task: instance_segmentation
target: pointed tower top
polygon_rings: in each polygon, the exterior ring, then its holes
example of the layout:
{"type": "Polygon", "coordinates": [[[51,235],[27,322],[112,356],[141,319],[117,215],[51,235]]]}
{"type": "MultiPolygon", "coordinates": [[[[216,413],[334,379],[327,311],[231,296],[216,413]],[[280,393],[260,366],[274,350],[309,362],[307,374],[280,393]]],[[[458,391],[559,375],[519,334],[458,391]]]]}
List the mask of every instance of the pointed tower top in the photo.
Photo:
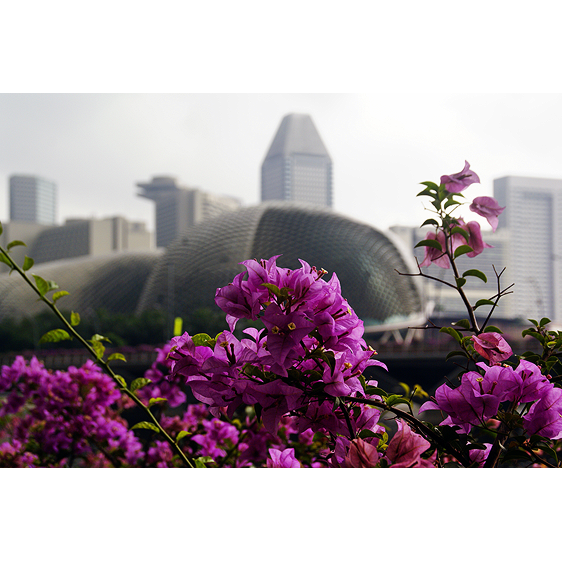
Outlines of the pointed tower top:
{"type": "Polygon", "coordinates": [[[265,159],[279,155],[285,156],[295,153],[323,156],[330,157],[310,116],[305,114],[289,114],[284,117],[274,138],[265,159]]]}

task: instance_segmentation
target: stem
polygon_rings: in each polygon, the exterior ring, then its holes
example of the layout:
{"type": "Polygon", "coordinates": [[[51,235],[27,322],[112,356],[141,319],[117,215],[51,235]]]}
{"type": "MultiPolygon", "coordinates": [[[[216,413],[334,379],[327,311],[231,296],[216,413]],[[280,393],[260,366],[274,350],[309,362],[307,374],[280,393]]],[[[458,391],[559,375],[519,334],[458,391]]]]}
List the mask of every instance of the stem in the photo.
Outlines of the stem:
{"type": "Polygon", "coordinates": [[[80,335],[59,310],[55,304],[45,297],[33,283],[26,274],[13,260],[9,254],[4,248],[0,246],[0,251],[10,263],[10,267],[18,272],[18,273],[39,297],[48,306],[64,325],[67,330],[82,344],[93,357],[98,365],[112,378],[119,388],[121,392],[128,395],[135,403],[142,408],[154,424],[187,466],[191,468],[195,468],[192,460],[188,458],[176,442],[164,429],[150,410],[135,393],[131,391],[121,377],[117,376],[106,361],[98,355],[92,346],[80,335]]]}
{"type": "Polygon", "coordinates": [[[455,449],[446,441],[440,436],[412,415],[408,413],[379,401],[360,397],[341,397],[342,400],[366,404],[374,406],[386,411],[392,412],[398,417],[404,419],[412,425],[421,433],[425,435],[432,442],[439,445],[461,463],[465,468],[471,464],[470,459],[465,457],[464,455],[455,449]]]}

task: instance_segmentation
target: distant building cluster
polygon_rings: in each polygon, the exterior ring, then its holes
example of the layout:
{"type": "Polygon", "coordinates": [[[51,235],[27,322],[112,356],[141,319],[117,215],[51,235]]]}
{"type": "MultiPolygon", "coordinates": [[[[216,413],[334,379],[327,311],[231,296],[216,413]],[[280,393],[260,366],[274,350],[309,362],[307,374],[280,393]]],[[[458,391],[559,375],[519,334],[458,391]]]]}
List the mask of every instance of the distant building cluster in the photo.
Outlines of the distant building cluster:
{"type": "MultiPolygon", "coordinates": [[[[32,175],[14,175],[9,178],[10,218],[0,239],[4,247],[10,240],[25,240],[27,248],[13,247],[13,256],[21,262],[25,254],[56,273],[59,259],[67,271],[73,259],[86,274],[71,276],[77,295],[85,294],[80,288],[103,268],[114,270],[118,263],[137,272],[129,277],[139,285],[127,295],[113,297],[103,292],[105,300],[129,311],[155,306],[179,313],[212,300],[216,283],[226,283],[243,259],[279,253],[286,259],[319,259],[318,267],[332,266],[356,300],[355,307],[364,306],[365,320],[373,325],[418,314],[458,317],[466,312],[456,290],[434,280],[416,278],[416,284],[399,290],[380,277],[393,274],[393,267],[382,265],[384,259],[416,272],[415,259],[422,262],[425,248],[412,249],[428,231],[414,226],[395,226],[385,235],[365,225],[344,219],[331,210],[333,203],[332,160],[309,114],[291,114],[284,116],[261,165],[261,206],[247,208],[235,197],[214,194],[180,184],[176,177],[161,174],[137,183],[138,195],[154,202],[155,234],[148,232],[145,224],[120,217],[67,219],[63,225],[57,225],[57,185],[52,181],[32,175]],[[179,291],[179,283],[191,278],[190,291],[179,291]],[[380,268],[368,258],[369,251],[380,260],[380,268]]],[[[472,302],[495,297],[499,273],[502,290],[514,282],[513,293],[500,300],[495,316],[506,319],[548,318],[562,324],[562,180],[508,176],[494,180],[494,197],[505,207],[496,232],[484,231],[484,240],[493,246],[475,258],[461,257],[458,262],[461,270],[478,269],[485,273],[488,284],[470,276],[465,287],[472,302]]],[[[432,266],[426,272],[436,278],[454,283],[451,271],[432,266]]],[[[7,303],[9,280],[0,278],[0,301],[7,303]]],[[[489,314],[490,306],[482,306],[475,311],[481,316],[489,314]]],[[[16,310],[19,297],[12,297],[10,310],[16,310]]],[[[91,308],[96,303],[83,301],[91,308]]]]}

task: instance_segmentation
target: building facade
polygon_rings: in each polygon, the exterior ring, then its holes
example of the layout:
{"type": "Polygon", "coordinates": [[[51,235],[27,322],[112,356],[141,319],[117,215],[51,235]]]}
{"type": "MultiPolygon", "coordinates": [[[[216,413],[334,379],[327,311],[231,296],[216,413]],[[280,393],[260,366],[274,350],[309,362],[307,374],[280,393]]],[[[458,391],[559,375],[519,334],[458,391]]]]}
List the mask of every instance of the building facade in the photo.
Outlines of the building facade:
{"type": "Polygon", "coordinates": [[[546,316],[559,324],[562,320],[562,180],[530,177],[507,176],[494,180],[494,196],[505,209],[499,218],[499,229],[507,229],[510,233],[510,248],[505,265],[510,272],[515,284],[513,298],[514,313],[524,318],[539,319],[546,316]]]}
{"type": "Polygon", "coordinates": [[[29,175],[12,175],[9,179],[10,209],[10,221],[25,222],[46,225],[53,225],[56,223],[57,201],[57,188],[55,183],[40,177],[29,175]]]}
{"type": "Polygon", "coordinates": [[[186,229],[200,222],[217,216],[224,212],[238,210],[242,203],[236,198],[208,193],[195,188],[182,187],[177,182],[176,178],[169,176],[154,177],[150,182],[140,182],[135,184],[142,189],[137,195],[155,201],[156,233],[156,247],[166,247],[172,242],[186,229]]]}
{"type": "Polygon", "coordinates": [[[279,200],[332,207],[333,194],[332,177],[332,161],[310,116],[302,114],[289,114],[284,117],[263,162],[261,170],[261,201],[279,200]]]}

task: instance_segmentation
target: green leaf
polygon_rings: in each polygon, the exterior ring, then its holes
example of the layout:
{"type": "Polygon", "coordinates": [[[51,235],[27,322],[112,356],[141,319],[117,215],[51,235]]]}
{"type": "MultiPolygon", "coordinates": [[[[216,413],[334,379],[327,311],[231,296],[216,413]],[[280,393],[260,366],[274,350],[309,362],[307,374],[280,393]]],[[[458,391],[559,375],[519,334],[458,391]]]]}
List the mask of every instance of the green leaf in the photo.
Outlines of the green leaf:
{"type": "Polygon", "coordinates": [[[492,301],[488,299],[481,299],[477,301],[473,307],[473,310],[475,310],[481,306],[493,306],[495,303],[492,301]]]}
{"type": "Polygon", "coordinates": [[[127,384],[125,380],[122,376],[119,375],[115,375],[115,378],[122,388],[127,388],[127,384]]]}
{"type": "Polygon", "coordinates": [[[54,293],[52,296],[53,303],[65,296],[70,294],[68,291],[62,290],[54,293]]]}
{"type": "Polygon", "coordinates": [[[466,329],[470,329],[471,327],[470,321],[467,319],[462,319],[453,323],[453,326],[460,327],[466,329]]]}
{"type": "Polygon", "coordinates": [[[423,181],[425,182],[420,182],[420,185],[424,185],[428,188],[436,192],[438,191],[439,187],[438,185],[433,182],[429,181],[423,181]]]}
{"type": "Polygon", "coordinates": [[[95,354],[98,360],[103,358],[104,353],[105,351],[105,347],[100,341],[94,340],[90,340],[91,347],[92,347],[95,354]]]}
{"type": "Polygon", "coordinates": [[[143,377],[141,377],[132,381],[130,388],[132,392],[134,392],[139,389],[151,383],[152,381],[151,379],[143,377]]]}
{"type": "Polygon", "coordinates": [[[79,313],[73,312],[71,312],[70,320],[71,326],[78,326],[80,322],[80,317],[79,313]]]}
{"type": "Polygon", "coordinates": [[[9,266],[12,270],[13,268],[13,266],[9,259],[4,255],[5,254],[0,253],[0,262],[2,262],[9,266]]]}
{"type": "Polygon", "coordinates": [[[458,342],[460,343],[462,339],[462,337],[460,333],[455,329],[451,327],[446,326],[439,329],[440,332],[449,334],[450,335],[458,342]]]}
{"type": "Polygon", "coordinates": [[[184,430],[181,430],[176,437],[175,442],[177,443],[181,440],[188,436],[192,435],[192,433],[184,430]]]}
{"type": "Polygon", "coordinates": [[[455,283],[456,281],[457,288],[461,288],[466,282],[467,281],[465,278],[461,277],[459,278],[455,278],[455,283]]]}
{"type": "Polygon", "coordinates": [[[91,341],[94,341],[99,342],[104,341],[110,343],[111,343],[111,340],[106,337],[99,334],[94,334],[91,339],[91,341]]]}
{"type": "Polygon", "coordinates": [[[446,209],[451,206],[456,205],[461,205],[462,203],[455,200],[454,198],[450,197],[444,204],[444,209],[446,209]]]}
{"type": "Polygon", "coordinates": [[[196,346],[203,346],[208,344],[206,343],[213,339],[208,334],[204,333],[200,333],[193,336],[192,337],[193,344],[196,346]]]}
{"type": "Polygon", "coordinates": [[[543,327],[551,323],[551,320],[548,318],[545,317],[541,319],[540,324],[539,322],[540,327],[543,327]]]}
{"type": "Polygon", "coordinates": [[[463,277],[472,276],[480,278],[480,279],[486,283],[487,283],[487,279],[486,275],[482,272],[476,269],[471,269],[469,270],[468,270],[462,274],[463,277]]]}
{"type": "Polygon", "coordinates": [[[107,358],[107,362],[109,362],[113,360],[120,360],[124,362],[126,362],[126,359],[124,355],[116,352],[117,353],[113,353],[107,358]]]}
{"type": "Polygon", "coordinates": [[[426,246],[432,247],[441,251],[443,251],[443,249],[441,245],[437,240],[431,239],[426,239],[417,243],[414,247],[415,248],[419,247],[426,246]]]}
{"type": "Polygon", "coordinates": [[[470,246],[466,245],[461,245],[456,249],[454,253],[454,258],[456,259],[462,255],[475,251],[470,246]]]}
{"type": "Polygon", "coordinates": [[[429,225],[439,227],[439,224],[437,220],[431,218],[426,220],[425,220],[420,227],[429,226],[429,225]]]}
{"type": "Polygon", "coordinates": [[[6,248],[8,251],[12,248],[18,246],[26,246],[26,245],[23,241],[17,240],[11,241],[13,242],[8,243],[6,248]]]}
{"type": "Polygon", "coordinates": [[[366,385],[366,393],[371,396],[372,395],[379,395],[385,397],[389,394],[381,388],[374,386],[370,385],[366,385]]]}
{"type": "Polygon", "coordinates": [[[154,424],[150,422],[146,421],[141,421],[136,424],[132,427],[130,428],[131,430],[138,429],[149,429],[157,433],[161,432],[160,431],[158,427],[154,424]]]}
{"type": "Polygon", "coordinates": [[[32,275],[35,280],[37,288],[41,296],[44,296],[49,290],[49,283],[38,275],[32,274],[34,275],[32,275]]]}
{"type": "Polygon", "coordinates": [[[46,343],[57,342],[65,340],[72,340],[71,336],[63,329],[55,329],[50,331],[45,334],[40,338],[39,343],[46,343]]]}
{"type": "Polygon", "coordinates": [[[468,358],[469,356],[465,351],[457,350],[455,351],[453,351],[449,352],[445,358],[445,360],[448,360],[453,357],[458,356],[462,356],[468,358]]]}
{"type": "Polygon", "coordinates": [[[167,402],[167,398],[161,397],[154,397],[149,400],[149,404],[148,406],[149,408],[156,404],[167,402]]]}
{"type": "Polygon", "coordinates": [[[396,405],[399,404],[410,404],[410,400],[407,399],[400,395],[392,394],[386,398],[386,404],[391,407],[396,405]]]}
{"type": "Polygon", "coordinates": [[[23,271],[26,271],[30,269],[34,264],[34,260],[31,258],[27,256],[25,256],[23,265],[22,266],[23,271]]]}
{"type": "Polygon", "coordinates": [[[482,331],[485,332],[493,332],[501,334],[503,334],[502,330],[498,327],[497,326],[489,325],[482,331]]]}

